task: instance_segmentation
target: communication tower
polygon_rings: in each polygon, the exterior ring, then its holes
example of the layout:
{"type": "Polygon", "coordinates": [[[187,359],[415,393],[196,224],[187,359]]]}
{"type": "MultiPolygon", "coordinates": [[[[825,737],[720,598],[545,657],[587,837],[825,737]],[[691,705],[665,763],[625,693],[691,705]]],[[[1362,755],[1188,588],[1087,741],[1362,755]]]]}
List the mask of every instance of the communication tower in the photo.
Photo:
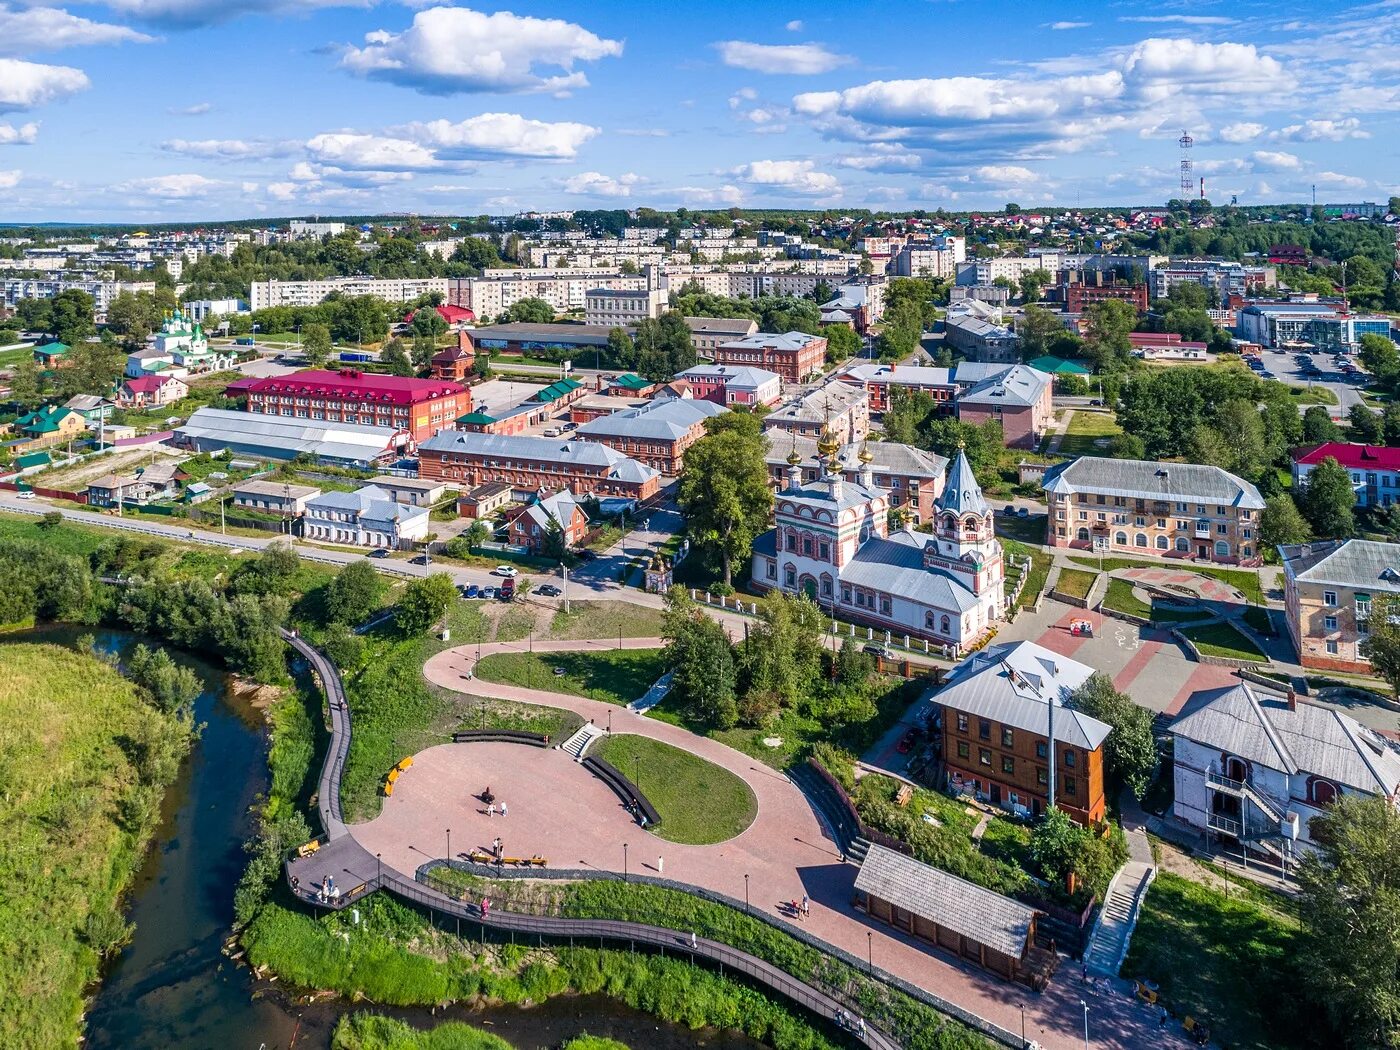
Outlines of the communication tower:
{"type": "Polygon", "coordinates": [[[1194,145],[1194,139],[1188,132],[1184,131],[1178,142],[1180,149],[1180,197],[1184,200],[1189,200],[1196,187],[1193,172],[1193,164],[1191,154],[1191,150],[1194,145]]]}

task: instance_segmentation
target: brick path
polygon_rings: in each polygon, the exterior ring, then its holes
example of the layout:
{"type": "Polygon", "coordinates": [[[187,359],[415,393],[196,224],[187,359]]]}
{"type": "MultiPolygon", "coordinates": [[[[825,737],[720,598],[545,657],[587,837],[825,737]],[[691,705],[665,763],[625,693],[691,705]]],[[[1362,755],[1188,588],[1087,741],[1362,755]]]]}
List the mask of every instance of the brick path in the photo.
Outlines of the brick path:
{"type": "MultiPolygon", "coordinates": [[[[604,725],[611,710],[614,733],[633,732],[679,746],[742,777],[759,799],[755,824],[734,839],[712,846],[684,846],[649,836],[626,818],[616,801],[589,773],[559,753],[498,744],[442,745],[420,753],[377,819],[351,829],[357,840],[397,869],[411,874],[425,859],[446,853],[446,828],[451,828],[454,853],[502,836],[507,852],[545,854],[552,862],[621,873],[624,841],[629,844],[628,865],[654,865],[664,856],[664,876],[706,887],[742,899],[746,872],[754,908],[771,908],[807,893],[812,902],[811,933],[861,958],[872,952],[877,965],[1011,1031],[1020,1032],[1023,1010],[1027,1035],[1049,1049],[1078,1050],[1083,1044],[1082,998],[1089,1003],[1091,1045],[1099,1047],[1188,1046],[1183,1037],[1163,1037],[1149,1011],[1130,1000],[1123,982],[1083,985],[1075,965],[1066,966],[1043,995],[1003,982],[880,924],[871,924],[849,905],[856,867],[844,863],[805,797],[786,776],[729,747],[675,726],[585,698],[466,678],[478,651],[475,644],[445,651],[429,660],[423,672],[430,682],[459,692],[564,708],[604,725]],[[489,784],[511,807],[508,818],[487,818],[471,795],[489,784]]],[[[535,642],[537,652],[617,647],[614,641],[535,642]]],[[[480,655],[521,649],[518,644],[482,645],[480,655]]],[[[659,639],[623,639],[624,648],[654,647],[659,639]]]]}

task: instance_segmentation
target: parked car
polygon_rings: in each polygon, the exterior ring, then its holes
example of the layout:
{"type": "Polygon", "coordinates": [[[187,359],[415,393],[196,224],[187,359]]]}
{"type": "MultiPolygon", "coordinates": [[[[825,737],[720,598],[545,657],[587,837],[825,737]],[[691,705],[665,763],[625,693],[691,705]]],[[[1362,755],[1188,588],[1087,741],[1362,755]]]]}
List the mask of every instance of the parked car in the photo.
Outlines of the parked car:
{"type": "Polygon", "coordinates": [[[479,597],[483,599],[490,600],[497,598],[497,588],[490,586],[480,588],[479,597]]]}
{"type": "Polygon", "coordinates": [[[35,493],[31,490],[24,490],[17,493],[16,498],[23,500],[31,500],[35,499],[35,493]]]}
{"type": "Polygon", "coordinates": [[[547,597],[554,597],[559,596],[562,592],[560,588],[551,584],[544,584],[535,589],[537,594],[547,597]]]}
{"type": "Polygon", "coordinates": [[[886,659],[894,659],[893,651],[887,646],[876,643],[867,643],[863,648],[863,652],[870,655],[886,659]]]}
{"type": "Polygon", "coordinates": [[[371,558],[381,559],[389,557],[390,552],[386,549],[382,548],[378,548],[371,551],[367,556],[371,558]]]}
{"type": "Polygon", "coordinates": [[[1098,398],[1094,398],[1089,401],[1089,405],[1092,407],[1102,407],[1104,403],[1102,399],[1098,398]]]}
{"type": "Polygon", "coordinates": [[[491,574],[507,578],[515,578],[518,574],[518,569],[509,565],[499,565],[493,570],[491,574]]]}
{"type": "Polygon", "coordinates": [[[596,560],[599,556],[597,551],[587,548],[583,548],[576,551],[577,556],[584,561],[591,561],[596,560]]]}
{"type": "Polygon", "coordinates": [[[470,599],[477,598],[480,593],[480,587],[476,584],[468,584],[465,588],[465,597],[470,599]]]}
{"type": "Polygon", "coordinates": [[[563,424],[560,429],[565,432],[576,430],[578,424],[571,421],[563,424]]]}
{"type": "Polygon", "coordinates": [[[897,744],[896,749],[898,753],[903,754],[909,753],[917,742],[920,734],[918,727],[910,727],[903,735],[897,744]]]}

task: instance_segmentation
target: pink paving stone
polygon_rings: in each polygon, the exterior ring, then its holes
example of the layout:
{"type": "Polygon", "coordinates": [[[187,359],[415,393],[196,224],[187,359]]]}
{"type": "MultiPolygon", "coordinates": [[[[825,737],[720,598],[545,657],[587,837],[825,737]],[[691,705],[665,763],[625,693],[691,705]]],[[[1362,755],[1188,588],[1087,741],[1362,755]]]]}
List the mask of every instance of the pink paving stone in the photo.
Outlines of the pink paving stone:
{"type": "Polygon", "coordinates": [[[1213,665],[1202,664],[1190,675],[1186,682],[1165,708],[1164,713],[1172,717],[1180,712],[1188,698],[1197,691],[1215,689],[1236,684],[1240,681],[1231,668],[1213,665]]]}
{"type": "Polygon", "coordinates": [[[1115,688],[1126,693],[1133,682],[1141,673],[1147,665],[1163,648],[1163,643],[1154,641],[1142,641],[1139,649],[1118,674],[1114,679],[1115,688]]]}

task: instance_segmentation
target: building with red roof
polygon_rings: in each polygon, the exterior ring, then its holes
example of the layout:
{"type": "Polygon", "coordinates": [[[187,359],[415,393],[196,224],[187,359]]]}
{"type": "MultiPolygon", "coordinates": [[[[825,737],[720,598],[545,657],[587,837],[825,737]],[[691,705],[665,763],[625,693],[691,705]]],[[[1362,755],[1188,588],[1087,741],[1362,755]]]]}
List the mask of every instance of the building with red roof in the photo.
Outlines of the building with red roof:
{"type": "Polygon", "coordinates": [[[1330,457],[1349,472],[1358,507],[1388,506],[1400,501],[1400,448],[1337,442],[1326,442],[1299,448],[1293,452],[1293,474],[1295,490],[1305,483],[1312,469],[1330,457]]]}
{"type": "Polygon", "coordinates": [[[118,387],[113,400],[122,408],[140,408],[170,404],[188,396],[189,386],[181,378],[152,373],[140,377],[125,379],[118,387]]]}
{"type": "MultiPolygon", "coordinates": [[[[441,304],[434,308],[446,323],[451,326],[469,322],[473,322],[477,319],[474,311],[465,307],[449,304],[441,304]]],[[[411,323],[417,311],[411,311],[402,317],[405,324],[411,323]]]]}
{"type": "Polygon", "coordinates": [[[415,443],[426,439],[472,408],[470,391],[456,382],[368,373],[346,369],[340,371],[310,370],[261,379],[243,385],[247,395],[247,412],[388,428],[407,433],[415,443]]]}

